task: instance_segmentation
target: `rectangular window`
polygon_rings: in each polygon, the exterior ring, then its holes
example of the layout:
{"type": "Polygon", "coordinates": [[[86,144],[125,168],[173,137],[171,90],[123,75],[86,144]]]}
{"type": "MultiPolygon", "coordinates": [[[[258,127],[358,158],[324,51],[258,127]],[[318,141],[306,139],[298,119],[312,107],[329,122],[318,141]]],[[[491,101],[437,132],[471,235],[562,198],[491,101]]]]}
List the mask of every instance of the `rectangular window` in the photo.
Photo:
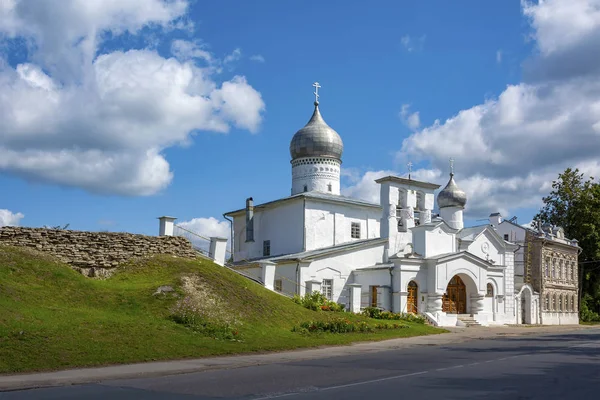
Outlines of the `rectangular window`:
{"type": "Polygon", "coordinates": [[[360,232],[360,223],[352,222],[351,225],[351,238],[355,238],[359,239],[361,237],[360,232]]]}
{"type": "Polygon", "coordinates": [[[332,294],[333,280],[331,279],[324,279],[322,282],[322,287],[321,289],[322,293],[327,299],[332,300],[332,294]]]}
{"type": "Polygon", "coordinates": [[[282,292],[282,279],[276,279],[274,282],[274,287],[275,291],[280,292],[282,292]]]}
{"type": "Polygon", "coordinates": [[[504,234],[504,239],[505,241],[509,241],[509,234],[504,234]]]}
{"type": "Polygon", "coordinates": [[[270,256],[271,252],[270,251],[270,240],[266,240],[264,241],[263,242],[263,256],[270,256]]]}

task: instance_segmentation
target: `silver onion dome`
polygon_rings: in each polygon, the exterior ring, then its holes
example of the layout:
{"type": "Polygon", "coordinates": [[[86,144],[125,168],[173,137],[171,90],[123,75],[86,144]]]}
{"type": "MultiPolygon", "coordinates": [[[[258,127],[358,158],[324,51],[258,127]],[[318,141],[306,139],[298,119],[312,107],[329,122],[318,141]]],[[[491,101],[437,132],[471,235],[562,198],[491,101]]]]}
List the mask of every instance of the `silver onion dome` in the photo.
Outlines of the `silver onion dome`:
{"type": "Polygon", "coordinates": [[[319,103],[315,102],[315,110],[310,120],[305,126],[295,133],[290,144],[290,154],[293,159],[305,157],[331,157],[340,160],[343,152],[343,143],[341,138],[337,132],[326,124],[321,115],[318,107],[319,103]]]}
{"type": "Polygon", "coordinates": [[[444,189],[440,191],[437,197],[437,200],[439,208],[452,207],[459,207],[464,208],[467,201],[467,197],[465,192],[458,187],[453,177],[454,173],[450,173],[450,179],[448,183],[444,189]]]}

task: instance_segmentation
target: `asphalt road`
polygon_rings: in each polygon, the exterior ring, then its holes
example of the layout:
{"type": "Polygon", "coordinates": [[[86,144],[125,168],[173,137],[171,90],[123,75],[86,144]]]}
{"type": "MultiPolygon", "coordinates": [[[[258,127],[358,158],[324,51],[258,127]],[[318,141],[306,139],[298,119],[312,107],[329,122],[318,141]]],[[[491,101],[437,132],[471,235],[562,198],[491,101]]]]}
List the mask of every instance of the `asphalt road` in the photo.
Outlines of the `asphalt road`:
{"type": "Polygon", "coordinates": [[[0,393],[0,400],[65,399],[249,399],[255,400],[284,398],[288,400],[309,399],[368,399],[372,398],[449,399],[479,398],[492,399],[600,399],[600,329],[549,334],[477,340],[451,345],[418,347],[357,355],[333,357],[327,358],[327,349],[323,350],[323,359],[289,362],[225,370],[218,370],[153,378],[104,381],[98,384],[70,386],[0,393]]]}

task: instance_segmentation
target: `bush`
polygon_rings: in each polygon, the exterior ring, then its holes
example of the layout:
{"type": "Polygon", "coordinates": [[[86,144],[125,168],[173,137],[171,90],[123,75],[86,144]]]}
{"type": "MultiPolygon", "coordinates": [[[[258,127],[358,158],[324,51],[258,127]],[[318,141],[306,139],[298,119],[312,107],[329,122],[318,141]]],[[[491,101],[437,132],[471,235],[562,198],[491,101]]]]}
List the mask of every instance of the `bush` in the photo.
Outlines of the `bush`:
{"type": "Polygon", "coordinates": [[[390,320],[399,320],[416,323],[423,324],[425,323],[425,318],[421,316],[409,313],[395,313],[388,311],[384,311],[379,308],[375,307],[367,307],[361,312],[364,316],[375,319],[390,320]]]}
{"type": "Polygon", "coordinates": [[[340,312],[344,311],[345,306],[329,300],[321,293],[317,291],[312,292],[314,293],[307,293],[303,298],[298,295],[294,295],[292,300],[296,303],[308,309],[315,311],[325,311],[340,312]]]}
{"type": "Polygon", "coordinates": [[[408,328],[408,325],[398,324],[377,324],[372,326],[363,321],[353,322],[347,319],[341,318],[337,318],[330,321],[314,321],[304,322],[292,329],[293,332],[306,333],[322,333],[326,332],[331,333],[348,333],[355,332],[372,333],[377,330],[392,329],[397,329],[408,328]]]}
{"type": "Polygon", "coordinates": [[[583,296],[580,306],[580,319],[584,322],[596,322],[600,321],[600,315],[596,312],[590,309],[590,303],[594,304],[594,299],[588,294],[583,296]]]}

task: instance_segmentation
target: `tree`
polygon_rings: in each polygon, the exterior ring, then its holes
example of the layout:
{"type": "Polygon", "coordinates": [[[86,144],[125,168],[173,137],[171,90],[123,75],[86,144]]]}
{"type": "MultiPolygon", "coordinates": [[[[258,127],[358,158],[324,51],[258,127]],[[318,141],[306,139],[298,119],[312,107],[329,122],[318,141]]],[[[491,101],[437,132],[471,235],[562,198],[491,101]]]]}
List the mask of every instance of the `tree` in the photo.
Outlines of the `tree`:
{"type": "Polygon", "coordinates": [[[582,250],[579,256],[579,270],[580,284],[579,305],[584,294],[590,295],[596,310],[600,303],[600,245],[600,185],[594,181],[594,177],[584,180],[584,174],[575,169],[567,168],[552,184],[552,190],[550,194],[543,198],[544,205],[533,220],[563,227],[566,238],[577,239],[582,250]]]}

